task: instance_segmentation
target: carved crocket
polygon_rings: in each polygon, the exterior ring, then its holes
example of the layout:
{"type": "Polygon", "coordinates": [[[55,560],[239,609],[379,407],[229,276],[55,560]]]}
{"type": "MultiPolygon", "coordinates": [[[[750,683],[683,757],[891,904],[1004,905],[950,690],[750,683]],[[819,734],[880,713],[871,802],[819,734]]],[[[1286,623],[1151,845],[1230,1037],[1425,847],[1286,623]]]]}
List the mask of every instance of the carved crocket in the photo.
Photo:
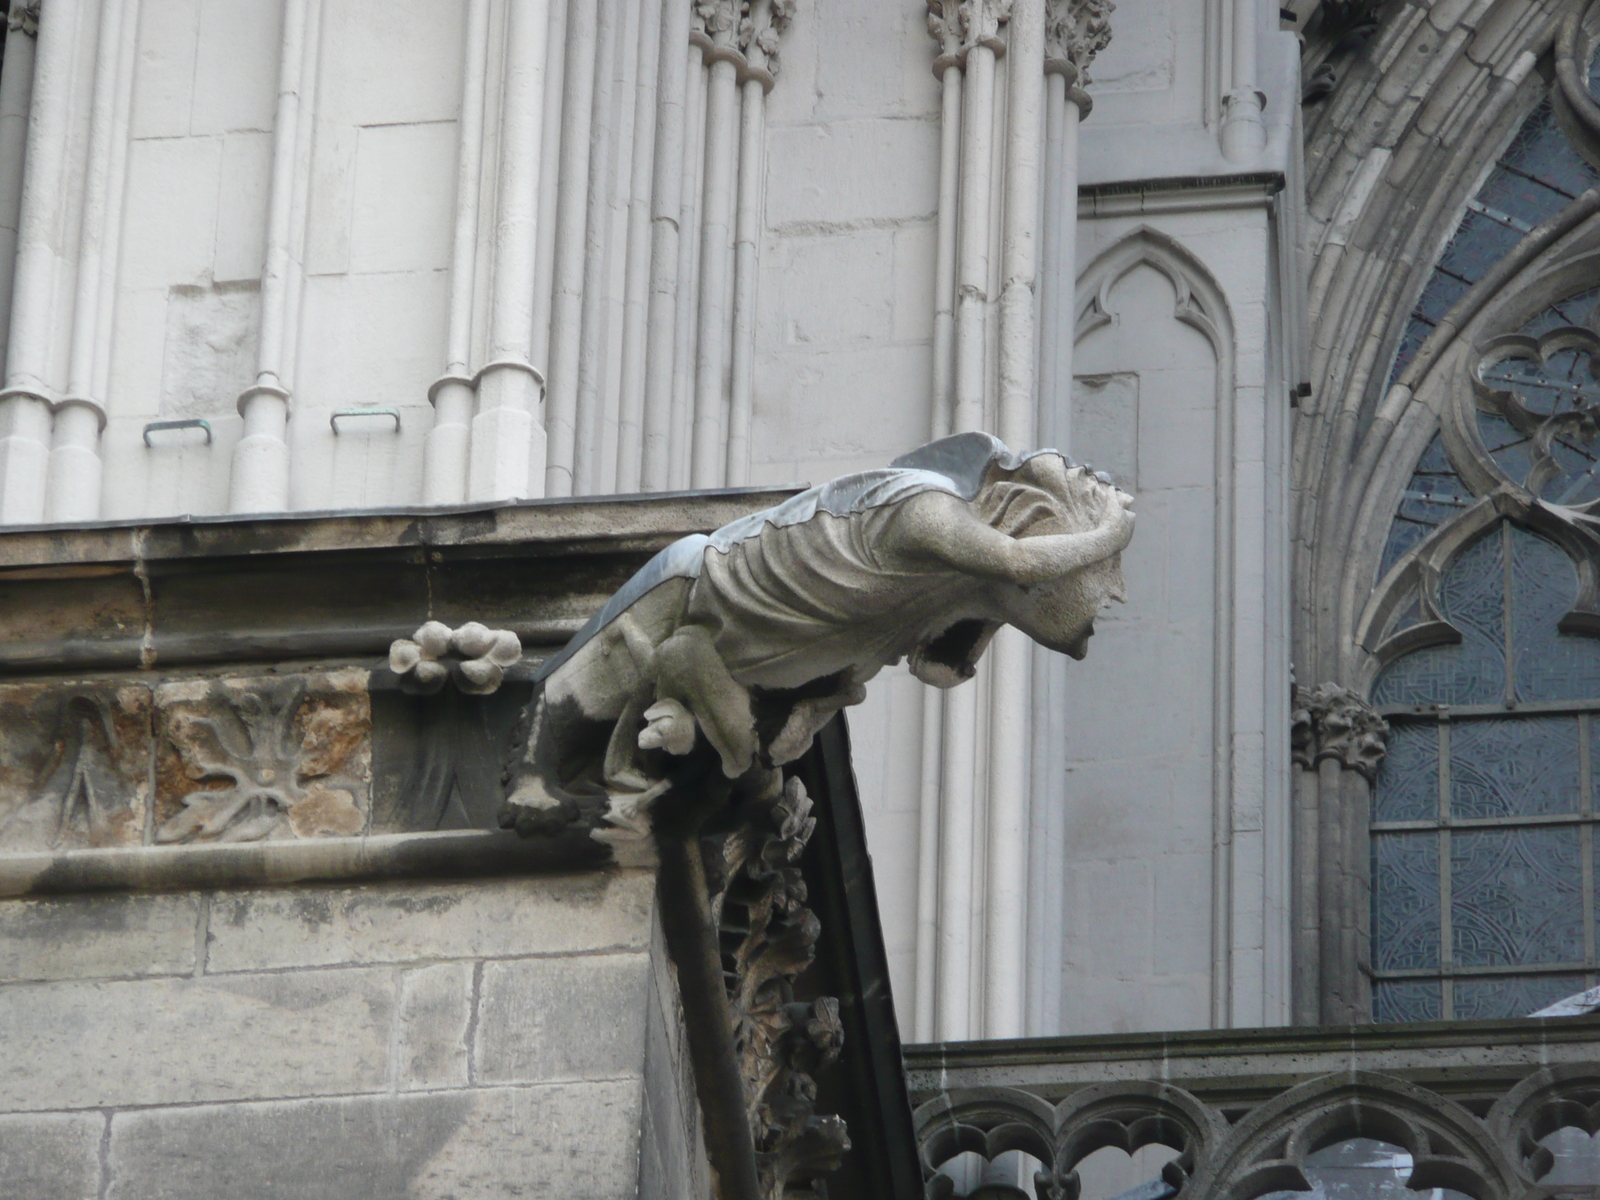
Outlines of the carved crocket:
{"type": "Polygon", "coordinates": [[[946,689],[967,680],[1000,625],[1012,624],[1046,647],[1082,659],[1098,611],[1125,596],[1120,557],[1133,532],[1132,497],[1048,449],[1018,458],[990,434],[970,433],[942,439],[895,460],[889,468],[845,476],[705,535],[679,539],[643,567],[566,646],[539,669],[521,740],[506,765],[507,800],[500,823],[525,834],[550,833],[581,823],[612,844],[647,836],[648,807],[668,786],[675,764],[705,739],[737,797],[771,797],[782,793],[781,766],[801,756],[833,713],[864,698],[864,684],[880,670],[905,659],[918,679],[946,689]]]}

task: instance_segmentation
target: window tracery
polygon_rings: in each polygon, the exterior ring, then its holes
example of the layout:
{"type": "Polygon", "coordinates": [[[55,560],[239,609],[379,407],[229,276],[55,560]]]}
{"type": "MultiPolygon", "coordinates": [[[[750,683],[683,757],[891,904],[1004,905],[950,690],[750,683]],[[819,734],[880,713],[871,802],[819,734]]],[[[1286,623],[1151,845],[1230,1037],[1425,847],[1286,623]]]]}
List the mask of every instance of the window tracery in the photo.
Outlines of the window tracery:
{"type": "MultiPolygon", "coordinates": [[[[1380,561],[1376,605],[1388,617],[1372,650],[1380,667],[1369,694],[1391,727],[1387,758],[1376,779],[1371,812],[1373,1017],[1379,1021],[1518,1016],[1594,984],[1596,973],[1596,814],[1592,768],[1600,740],[1600,617],[1595,608],[1600,552],[1600,323],[1600,262],[1592,254],[1546,267],[1534,284],[1510,282],[1496,302],[1500,325],[1457,356],[1434,434],[1401,496],[1380,561]]],[[[1401,341],[1392,374],[1398,376],[1450,307],[1530,233],[1600,180],[1566,135],[1558,105],[1546,99],[1530,115],[1472,200],[1428,281],[1401,341]]]]}

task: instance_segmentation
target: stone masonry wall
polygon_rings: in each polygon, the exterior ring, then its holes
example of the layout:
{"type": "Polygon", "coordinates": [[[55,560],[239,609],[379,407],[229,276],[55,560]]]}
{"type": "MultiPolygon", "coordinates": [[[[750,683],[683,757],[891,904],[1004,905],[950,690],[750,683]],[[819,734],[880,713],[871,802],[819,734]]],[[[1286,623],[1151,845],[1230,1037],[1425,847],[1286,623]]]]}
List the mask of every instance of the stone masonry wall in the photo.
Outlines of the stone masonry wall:
{"type": "Polygon", "coordinates": [[[19,898],[0,903],[0,1192],[30,1200],[208,1200],[236,1195],[261,1200],[528,1197],[704,1197],[710,1188],[673,980],[656,919],[652,872],[617,870],[551,877],[19,898]]]}

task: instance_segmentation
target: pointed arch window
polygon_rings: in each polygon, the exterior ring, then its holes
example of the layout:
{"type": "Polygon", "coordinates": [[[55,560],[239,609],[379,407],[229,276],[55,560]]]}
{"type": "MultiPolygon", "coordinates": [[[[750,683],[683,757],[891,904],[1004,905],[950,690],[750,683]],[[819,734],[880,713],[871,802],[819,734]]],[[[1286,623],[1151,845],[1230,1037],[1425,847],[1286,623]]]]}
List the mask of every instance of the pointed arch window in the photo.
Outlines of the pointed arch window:
{"type": "Polygon", "coordinates": [[[1372,700],[1392,725],[1388,757],[1378,775],[1372,803],[1373,1008],[1377,1021],[1519,1016],[1596,983],[1597,770],[1600,760],[1600,621],[1595,610],[1600,550],[1600,340],[1593,328],[1600,289],[1587,289],[1552,303],[1516,331],[1482,343],[1470,368],[1471,403],[1459,404],[1425,451],[1394,518],[1383,559],[1383,575],[1408,566],[1415,575],[1414,598],[1390,625],[1388,663],[1373,683],[1372,700]]]}

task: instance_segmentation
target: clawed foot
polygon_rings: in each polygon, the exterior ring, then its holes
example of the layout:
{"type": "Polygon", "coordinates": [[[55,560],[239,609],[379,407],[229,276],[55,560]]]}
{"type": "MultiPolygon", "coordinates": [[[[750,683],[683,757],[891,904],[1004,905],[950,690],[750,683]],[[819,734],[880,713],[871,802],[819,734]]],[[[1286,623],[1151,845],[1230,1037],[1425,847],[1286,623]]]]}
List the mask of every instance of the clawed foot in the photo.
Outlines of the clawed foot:
{"type": "Polygon", "coordinates": [[[693,749],[697,732],[695,718],[684,705],[674,699],[661,699],[644,711],[645,728],[638,734],[637,743],[641,750],[661,749],[674,756],[685,756],[693,749]]]}

